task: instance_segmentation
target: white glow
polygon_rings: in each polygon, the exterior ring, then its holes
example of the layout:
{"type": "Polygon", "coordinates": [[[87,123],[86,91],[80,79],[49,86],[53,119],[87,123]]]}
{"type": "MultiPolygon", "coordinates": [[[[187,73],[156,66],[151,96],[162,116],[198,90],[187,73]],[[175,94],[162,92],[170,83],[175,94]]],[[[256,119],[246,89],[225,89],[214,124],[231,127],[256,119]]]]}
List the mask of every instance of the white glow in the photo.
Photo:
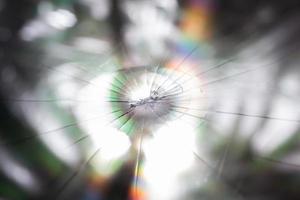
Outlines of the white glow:
{"type": "Polygon", "coordinates": [[[95,126],[92,128],[98,128],[94,130],[96,130],[100,133],[96,134],[92,134],[91,136],[93,140],[97,145],[97,146],[101,148],[101,158],[105,160],[105,161],[109,161],[118,158],[124,154],[128,150],[130,146],[130,142],[128,137],[123,132],[116,130],[118,129],[112,128],[99,126],[95,127],[95,126]]]}
{"type": "Polygon", "coordinates": [[[159,200],[166,199],[171,199],[172,195],[176,196],[176,191],[179,192],[180,188],[176,188],[179,184],[179,176],[191,166],[194,160],[193,151],[195,147],[195,138],[196,134],[194,130],[188,125],[180,120],[176,120],[163,127],[155,133],[153,139],[145,141],[143,147],[145,154],[145,159],[146,159],[144,172],[146,180],[150,190],[151,199],[155,199],[159,200]]]}
{"type": "Polygon", "coordinates": [[[110,48],[110,44],[106,41],[95,38],[85,37],[78,37],[74,39],[74,46],[78,49],[83,51],[92,53],[103,54],[107,52],[110,48]]]}
{"type": "MultiPolygon", "coordinates": [[[[80,84],[83,82],[76,80],[75,76],[76,77],[80,77],[80,76],[82,72],[81,70],[80,72],[81,66],[79,66],[74,63],[65,63],[63,64],[58,66],[54,69],[50,75],[49,73],[49,84],[54,87],[56,88],[55,91],[55,96],[60,99],[74,99],[76,95],[79,88],[81,88],[80,84]]],[[[62,101],[57,103],[62,104],[66,106],[71,104],[74,102],[70,101],[62,101]]]]}
{"type": "Polygon", "coordinates": [[[124,34],[128,45],[134,53],[133,53],[135,61],[142,64],[145,64],[145,60],[152,62],[149,58],[158,57],[162,58],[170,53],[167,45],[169,41],[176,38],[178,31],[174,24],[175,17],[175,13],[177,6],[177,2],[173,0],[167,1],[160,1],[160,4],[156,1],[124,1],[123,5],[124,12],[132,23],[130,25],[126,26],[124,34]]]}
{"type": "Polygon", "coordinates": [[[125,133],[119,130],[112,125],[112,120],[116,117],[112,114],[110,114],[112,111],[107,99],[113,76],[110,74],[104,74],[92,80],[93,84],[89,84],[80,91],[77,98],[79,100],[89,100],[89,103],[78,103],[75,107],[75,114],[79,121],[91,118],[92,116],[97,118],[86,123],[81,123],[80,125],[84,132],[90,135],[91,141],[95,148],[100,148],[99,156],[96,157],[92,163],[101,175],[107,176],[111,174],[113,169],[111,168],[110,164],[115,161],[119,159],[126,153],[131,145],[129,138],[125,133]],[[97,89],[96,85],[99,85],[98,90],[97,89]]]}
{"type": "Polygon", "coordinates": [[[69,150],[65,150],[71,143],[71,139],[65,135],[67,129],[56,130],[57,128],[63,126],[60,122],[55,120],[56,118],[52,113],[52,112],[47,109],[43,107],[36,109],[36,105],[31,105],[27,104],[24,107],[24,111],[27,115],[28,120],[37,131],[39,135],[39,139],[45,144],[52,153],[68,165],[72,166],[78,163],[79,159],[78,154],[79,154],[78,149],[75,145],[69,150]],[[51,130],[55,130],[56,131],[51,132],[51,130]],[[35,106],[35,109],[31,107],[35,106]],[[49,131],[49,134],[45,133],[49,131]]]}
{"type": "Polygon", "coordinates": [[[59,10],[49,12],[45,17],[47,23],[53,27],[59,29],[63,30],[63,29],[72,27],[77,21],[77,20],[74,14],[71,12],[67,10],[61,9],[57,9],[59,10]]]}
{"type": "Polygon", "coordinates": [[[89,7],[90,11],[94,18],[101,20],[105,19],[108,15],[110,10],[110,4],[109,0],[81,0],[85,5],[89,7]]]}
{"type": "Polygon", "coordinates": [[[20,33],[21,38],[26,41],[31,41],[38,38],[51,34],[55,32],[41,20],[34,20],[29,22],[22,28],[22,29],[20,33]]]}
{"type": "Polygon", "coordinates": [[[150,94],[148,85],[147,85],[143,83],[144,84],[141,84],[137,87],[133,88],[133,90],[131,90],[130,97],[130,99],[136,101],[141,99],[148,98],[150,94]]]}
{"type": "Polygon", "coordinates": [[[63,30],[71,27],[75,25],[77,21],[76,17],[73,13],[69,11],[64,9],[60,9],[53,11],[53,7],[50,5],[46,3],[42,3],[38,11],[39,13],[38,17],[26,23],[26,25],[21,29],[20,34],[21,38],[26,41],[30,41],[57,33],[59,30],[63,30]]]}
{"type": "MultiPolygon", "coordinates": [[[[265,124],[263,128],[257,133],[255,135],[252,142],[253,147],[256,152],[261,155],[267,155],[271,153],[277,149],[282,145],[283,145],[296,133],[298,128],[298,125],[299,124],[287,121],[272,120],[268,120],[265,124]]],[[[295,108],[299,107],[297,102],[293,102],[288,98],[282,96],[274,97],[272,107],[272,111],[270,112],[270,116],[281,118],[282,115],[286,119],[299,119],[299,112],[295,112],[295,108]]]]}
{"type": "Polygon", "coordinates": [[[4,149],[0,149],[0,168],[3,173],[10,179],[18,185],[23,189],[24,189],[28,192],[32,192],[34,193],[38,192],[41,188],[40,187],[40,182],[38,181],[36,176],[18,162],[12,158],[12,155],[9,155],[4,149]]]}
{"type": "MultiPolygon", "coordinates": [[[[171,192],[175,187],[177,192],[181,188],[176,188],[179,182],[179,176],[190,168],[194,161],[193,149],[195,148],[195,143],[196,133],[193,125],[199,123],[199,119],[192,117],[186,118],[184,116],[170,119],[159,129],[153,133],[153,139],[145,138],[142,149],[145,155],[145,177],[151,188],[151,193],[155,197],[151,199],[170,199],[171,192]],[[161,190],[162,186],[164,188],[165,194],[161,190]],[[189,123],[185,122],[189,119],[189,123]]],[[[112,112],[111,104],[107,100],[110,94],[109,90],[115,74],[105,73],[90,81],[94,84],[87,85],[78,94],[78,100],[91,100],[91,103],[78,103],[75,107],[75,113],[79,121],[90,118],[92,116],[99,116],[99,118],[88,123],[84,123],[80,124],[82,129],[89,134],[94,148],[100,148],[100,155],[95,158],[93,164],[100,174],[106,176],[111,175],[113,170],[110,166],[111,163],[122,158],[128,151],[131,145],[130,139],[126,134],[114,127],[113,120],[116,116],[108,113],[112,112]]],[[[174,75],[181,72],[170,72],[167,69],[164,73],[158,74],[150,72],[134,78],[127,91],[133,101],[149,97],[151,84],[155,77],[156,84],[154,89],[164,82],[161,91],[171,90],[174,86],[173,79],[169,79],[165,82],[168,73],[172,73],[173,77],[174,75]]],[[[196,79],[184,84],[184,87],[190,88],[201,83],[196,79]]],[[[186,93],[191,97],[196,99],[203,94],[198,90],[186,93]]],[[[195,108],[201,103],[190,100],[191,106],[195,108]]],[[[190,78],[184,76],[182,82],[190,78]]],[[[192,114],[198,114],[194,110],[192,114]]]]}

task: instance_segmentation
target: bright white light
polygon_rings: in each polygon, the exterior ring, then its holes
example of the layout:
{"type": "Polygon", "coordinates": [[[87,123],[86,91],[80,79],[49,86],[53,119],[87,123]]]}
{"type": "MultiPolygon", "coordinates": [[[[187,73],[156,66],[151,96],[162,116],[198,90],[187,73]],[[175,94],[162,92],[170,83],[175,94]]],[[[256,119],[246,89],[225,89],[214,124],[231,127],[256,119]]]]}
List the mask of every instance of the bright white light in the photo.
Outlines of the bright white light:
{"type": "Polygon", "coordinates": [[[194,141],[195,143],[195,131],[191,127],[180,120],[175,121],[171,122],[159,129],[155,134],[155,136],[152,141],[147,144],[144,149],[146,154],[147,160],[154,160],[158,163],[163,163],[167,162],[165,166],[171,165],[173,167],[170,169],[168,169],[168,172],[172,173],[172,170],[176,171],[180,171],[185,169],[190,165],[193,160],[193,152],[192,150],[195,146],[194,141]]]}
{"type": "Polygon", "coordinates": [[[91,118],[96,117],[96,119],[92,120],[87,123],[81,123],[80,125],[83,130],[90,135],[91,140],[93,144],[96,148],[100,148],[98,159],[98,161],[96,157],[94,164],[99,172],[103,174],[103,173],[108,174],[112,172],[108,168],[109,163],[120,158],[122,156],[127,152],[131,144],[128,136],[123,132],[114,127],[111,122],[115,115],[110,114],[112,111],[107,99],[109,95],[109,88],[111,87],[110,83],[112,82],[113,76],[110,74],[104,74],[90,81],[94,84],[90,84],[83,88],[80,93],[79,91],[78,100],[86,100],[90,103],[80,103],[75,106],[75,114],[79,121],[82,121],[91,118]],[[96,85],[99,85],[98,90],[96,86],[96,85]]]}
{"type": "Polygon", "coordinates": [[[180,192],[180,188],[176,187],[179,185],[179,176],[191,166],[194,160],[193,151],[195,147],[195,138],[196,134],[193,128],[180,120],[176,120],[163,127],[156,132],[153,139],[144,141],[143,148],[145,155],[145,159],[146,159],[144,172],[147,183],[151,192],[151,199],[171,199],[172,195],[176,196],[176,192],[180,192]]]}
{"type": "MultiPolygon", "coordinates": [[[[152,134],[155,136],[151,139],[145,137],[142,147],[145,157],[144,174],[152,194],[156,200],[163,199],[163,200],[170,199],[171,191],[176,191],[180,192],[180,188],[176,188],[179,184],[179,176],[190,168],[194,161],[193,149],[195,148],[195,141],[196,133],[193,125],[200,121],[196,118],[185,119],[176,117],[175,119],[168,119],[168,122],[152,134]],[[188,124],[183,120],[189,120],[188,124]],[[160,189],[164,188],[165,193],[160,189]]],[[[110,93],[111,83],[113,82],[115,74],[108,74],[104,73],[95,79],[91,80],[92,84],[87,85],[78,95],[78,100],[91,100],[90,103],[79,103],[75,107],[75,112],[79,121],[90,118],[93,116],[99,116],[99,119],[93,120],[87,123],[81,123],[80,125],[83,130],[90,135],[91,140],[93,144],[91,149],[100,148],[99,156],[93,160],[93,164],[98,172],[105,176],[111,175],[114,169],[111,169],[111,163],[122,158],[128,151],[131,145],[129,137],[124,133],[116,128],[112,122],[116,116],[112,113],[111,103],[106,100],[110,93]]],[[[127,91],[132,100],[137,100],[149,98],[150,94],[150,88],[154,79],[156,83],[152,88],[157,89],[158,85],[164,83],[161,91],[169,90],[174,87],[174,83],[171,78],[166,81],[164,74],[155,74],[150,72],[135,78],[137,83],[134,80],[127,91]]],[[[192,80],[184,87],[192,88],[190,84],[199,83],[192,80]]],[[[192,92],[192,97],[201,95],[198,90],[192,92]]],[[[188,103],[194,103],[192,100],[188,103]]],[[[194,111],[193,114],[198,114],[194,111]]]]}
{"type": "Polygon", "coordinates": [[[92,127],[100,133],[96,134],[93,134],[92,137],[95,142],[97,146],[101,148],[101,158],[105,160],[105,161],[109,161],[118,158],[124,154],[129,149],[130,145],[130,141],[128,137],[122,132],[114,128],[107,128],[99,126],[97,127],[92,127]]]}
{"type": "Polygon", "coordinates": [[[77,21],[77,20],[74,14],[67,10],[61,9],[57,9],[59,10],[53,11],[48,13],[45,18],[48,24],[55,28],[63,30],[63,29],[72,27],[77,21]]]}
{"type": "Polygon", "coordinates": [[[146,83],[142,83],[140,84],[131,90],[130,95],[130,99],[134,101],[136,101],[142,99],[148,98],[150,95],[149,89],[149,85],[146,84],[146,83]]]}

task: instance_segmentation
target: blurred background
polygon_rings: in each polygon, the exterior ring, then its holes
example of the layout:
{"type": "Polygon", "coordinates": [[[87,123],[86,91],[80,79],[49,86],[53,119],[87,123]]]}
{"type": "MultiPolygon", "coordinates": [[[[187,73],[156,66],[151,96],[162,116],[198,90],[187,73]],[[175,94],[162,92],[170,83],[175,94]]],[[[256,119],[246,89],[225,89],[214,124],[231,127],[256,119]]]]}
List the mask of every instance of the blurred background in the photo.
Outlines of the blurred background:
{"type": "MultiPolygon", "coordinates": [[[[268,200],[299,199],[300,171],[300,69],[299,65],[300,4],[297,0],[77,0],[0,0],[0,200],[43,199],[106,200],[174,200],[223,199],[268,200]],[[176,81],[187,75],[196,82],[188,86],[203,94],[196,105],[190,105],[183,114],[191,118],[175,123],[160,122],[162,128],[142,143],[138,138],[139,133],[131,134],[121,125],[120,131],[115,133],[107,129],[101,124],[108,118],[109,106],[102,104],[106,97],[101,92],[110,87],[107,81],[123,70],[144,69],[145,65],[155,73],[165,75],[158,66],[179,72],[165,77],[175,76],[176,81]],[[103,121],[89,122],[99,115],[103,115],[103,121]],[[199,104],[203,110],[192,111],[199,104]]],[[[126,85],[122,84],[117,87],[126,92],[126,85]]]]}

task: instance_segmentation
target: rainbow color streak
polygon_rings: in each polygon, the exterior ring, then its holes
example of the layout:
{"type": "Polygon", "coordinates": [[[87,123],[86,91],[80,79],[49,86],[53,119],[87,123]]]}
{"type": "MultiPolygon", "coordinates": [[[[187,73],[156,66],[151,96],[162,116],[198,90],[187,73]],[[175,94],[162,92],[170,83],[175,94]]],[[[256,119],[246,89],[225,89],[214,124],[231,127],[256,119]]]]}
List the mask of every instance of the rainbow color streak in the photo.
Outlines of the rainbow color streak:
{"type": "Polygon", "coordinates": [[[146,187],[146,185],[143,174],[144,174],[143,169],[144,169],[143,165],[143,161],[141,158],[138,164],[138,161],[135,168],[135,174],[132,185],[131,184],[130,191],[130,199],[133,200],[147,200],[147,194],[145,189],[146,187]]]}

